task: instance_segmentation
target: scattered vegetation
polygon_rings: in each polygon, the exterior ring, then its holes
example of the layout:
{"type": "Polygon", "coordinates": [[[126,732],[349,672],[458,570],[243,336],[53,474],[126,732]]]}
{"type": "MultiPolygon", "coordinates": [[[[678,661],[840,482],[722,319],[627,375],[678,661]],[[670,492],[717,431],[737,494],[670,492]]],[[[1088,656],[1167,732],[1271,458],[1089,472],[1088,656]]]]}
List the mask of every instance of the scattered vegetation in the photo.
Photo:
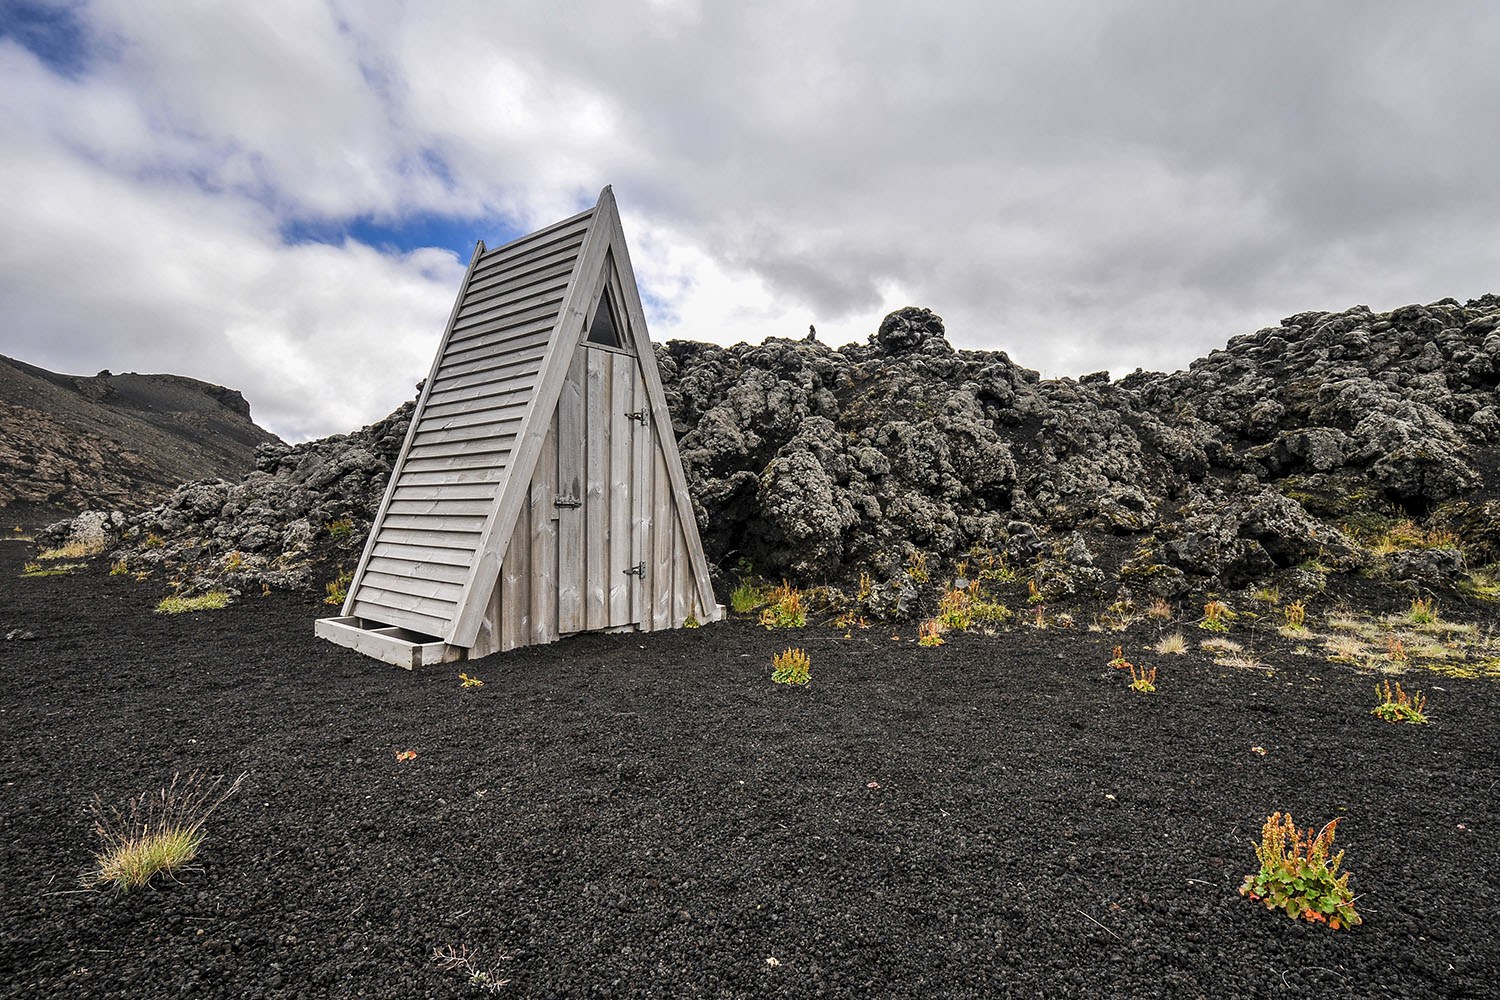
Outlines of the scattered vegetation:
{"type": "Polygon", "coordinates": [[[1491,571],[1475,571],[1459,582],[1457,586],[1460,591],[1472,599],[1489,602],[1500,602],[1500,576],[1491,571]]]}
{"type": "Polygon", "coordinates": [[[352,581],[352,572],[341,570],[336,579],[325,584],[325,594],[324,603],[328,605],[339,606],[345,603],[348,595],[348,588],[352,581]]]}
{"type": "Polygon", "coordinates": [[[1262,587],[1256,590],[1253,595],[1254,599],[1260,602],[1272,605],[1278,605],[1281,601],[1281,597],[1279,587],[1273,585],[1262,587]]]}
{"type": "Polygon", "coordinates": [[[485,682],[481,679],[475,676],[471,676],[465,673],[461,672],[458,676],[461,688],[467,689],[480,688],[484,686],[485,682]]]}
{"type": "Polygon", "coordinates": [[[229,595],[223,591],[211,591],[197,596],[185,597],[175,595],[164,598],[156,606],[155,611],[160,614],[177,614],[201,611],[222,609],[229,604],[229,595]]]}
{"type": "Polygon", "coordinates": [[[939,623],[935,620],[930,619],[920,625],[918,644],[925,647],[936,647],[944,644],[939,623]]]}
{"type": "Polygon", "coordinates": [[[907,564],[907,573],[911,580],[918,583],[925,583],[929,580],[928,565],[929,554],[918,549],[910,555],[907,564]]]}
{"type": "Polygon", "coordinates": [[[749,579],[742,579],[730,595],[730,605],[733,612],[737,614],[748,614],[765,604],[768,598],[765,589],[749,579]]]}
{"type": "Polygon", "coordinates": [[[1155,683],[1158,670],[1154,667],[1138,667],[1133,664],[1128,664],[1131,678],[1130,688],[1138,693],[1149,694],[1154,694],[1157,690],[1155,683]]]}
{"type": "Polygon", "coordinates": [[[1028,598],[1028,603],[1035,604],[1040,604],[1044,598],[1035,580],[1027,580],[1028,598]]]}
{"type": "Polygon", "coordinates": [[[1146,613],[1148,617],[1158,621],[1170,621],[1176,612],[1173,607],[1167,600],[1156,597],[1148,607],[1146,613]]]}
{"type": "Polygon", "coordinates": [[[949,588],[940,599],[938,621],[944,628],[965,631],[973,624],[972,606],[973,600],[979,590],[977,581],[965,589],[949,588]]]}
{"type": "Polygon", "coordinates": [[[1450,532],[1423,528],[1410,519],[1403,518],[1392,523],[1374,538],[1370,547],[1373,554],[1383,556],[1399,551],[1419,549],[1445,549],[1458,548],[1458,538],[1450,532]]]}
{"type": "MultiPolygon", "coordinates": [[[[432,959],[440,970],[457,972],[465,976],[470,985],[485,992],[497,993],[511,981],[500,976],[498,963],[480,964],[476,954],[470,953],[466,946],[456,949],[450,945],[445,948],[434,947],[432,959]]],[[[509,956],[502,955],[500,961],[508,960],[509,956]]]]}
{"type": "Polygon", "coordinates": [[[341,547],[348,547],[352,542],[354,535],[354,523],[352,518],[346,517],[326,523],[326,529],[331,540],[341,547]]]}
{"type": "Polygon", "coordinates": [[[110,884],[122,890],[143,887],[160,872],[170,876],[194,860],[205,839],[204,824],[223,802],[238,790],[247,776],[243,773],[224,789],[224,776],[208,778],[195,771],[185,776],[176,773],[168,787],[130,799],[124,807],[105,807],[97,796],[90,809],[95,831],[103,845],[96,855],[96,866],[85,878],[91,884],[110,884]]]}
{"type": "Polygon", "coordinates": [[[1232,654],[1241,652],[1243,648],[1239,643],[1220,637],[1203,640],[1200,644],[1200,648],[1207,652],[1217,654],[1232,654]]]}
{"type": "Polygon", "coordinates": [[[789,648],[773,656],[773,670],[772,679],[774,683],[799,686],[810,683],[810,657],[801,648],[789,648]]]}
{"type": "Polygon", "coordinates": [[[863,604],[868,601],[872,594],[873,590],[873,583],[868,573],[862,571],[859,578],[856,599],[859,603],[863,604]]]}
{"type": "Polygon", "coordinates": [[[690,614],[685,619],[683,625],[684,629],[697,629],[702,627],[702,623],[694,616],[690,614]]]}
{"type": "Polygon", "coordinates": [[[1425,625],[1436,624],[1438,617],[1435,602],[1430,598],[1414,598],[1411,603],[1407,617],[1410,622],[1415,625],[1425,625]]]}
{"type": "Polygon", "coordinates": [[[111,564],[109,572],[109,576],[120,576],[129,575],[129,570],[125,560],[121,560],[111,564]]]}
{"type": "Polygon", "coordinates": [[[1216,632],[1227,632],[1230,628],[1230,623],[1237,615],[1223,602],[1216,600],[1211,600],[1205,604],[1203,617],[1198,624],[1199,629],[1216,632]]]}
{"type": "Polygon", "coordinates": [[[774,589],[768,597],[769,603],[761,612],[758,623],[767,629],[790,628],[803,628],[807,622],[800,591],[784,580],[780,587],[774,589]]]}
{"type": "Polygon", "coordinates": [[[87,558],[101,553],[105,547],[102,539],[95,539],[87,542],[72,542],[55,548],[43,550],[36,558],[41,561],[52,561],[87,558]]]}
{"type": "Polygon", "coordinates": [[[1403,641],[1398,637],[1393,635],[1387,638],[1386,651],[1386,658],[1393,663],[1407,663],[1411,659],[1403,641]]]}
{"type": "Polygon", "coordinates": [[[1410,694],[1404,691],[1398,681],[1394,686],[1387,680],[1375,685],[1375,693],[1380,703],[1370,713],[1385,721],[1391,723],[1424,724],[1429,721],[1424,711],[1428,700],[1420,691],[1410,694]]]}
{"type": "Polygon", "coordinates": [[[1182,633],[1178,632],[1160,638],[1153,648],[1158,655],[1184,655],[1187,651],[1187,642],[1182,633]]]}
{"type": "Polygon", "coordinates": [[[996,626],[1003,625],[1013,617],[1013,612],[1003,603],[991,602],[977,596],[972,599],[970,606],[970,614],[973,624],[987,626],[996,626]]]}
{"type": "Polygon", "coordinates": [[[84,567],[82,563],[63,563],[51,566],[45,566],[39,562],[31,561],[23,564],[23,570],[20,576],[24,578],[39,578],[66,575],[84,567]]]}
{"type": "Polygon", "coordinates": [[[1121,669],[1132,668],[1133,665],[1124,657],[1122,647],[1118,645],[1113,647],[1111,660],[1108,662],[1108,666],[1117,669],[1121,669]]]}
{"type": "Polygon", "coordinates": [[[145,548],[159,548],[165,545],[165,541],[163,537],[153,532],[147,534],[143,544],[145,548]]]}
{"type": "Polygon", "coordinates": [[[224,569],[226,573],[232,573],[237,572],[243,568],[245,563],[245,558],[242,552],[235,550],[226,555],[224,569]]]}
{"type": "Polygon", "coordinates": [[[1313,830],[1299,831],[1290,815],[1277,812],[1268,817],[1263,828],[1261,842],[1256,851],[1261,870],[1245,877],[1240,893],[1292,918],[1327,924],[1331,929],[1349,928],[1362,922],[1353,905],[1354,898],[1348,887],[1349,873],[1338,874],[1344,854],[1342,850],[1330,857],[1338,819],[1332,820],[1315,834],[1313,830]]]}
{"type": "Polygon", "coordinates": [[[1283,608],[1284,623],[1282,627],[1282,632],[1301,633],[1306,631],[1306,610],[1303,602],[1297,601],[1289,604],[1283,608]]]}

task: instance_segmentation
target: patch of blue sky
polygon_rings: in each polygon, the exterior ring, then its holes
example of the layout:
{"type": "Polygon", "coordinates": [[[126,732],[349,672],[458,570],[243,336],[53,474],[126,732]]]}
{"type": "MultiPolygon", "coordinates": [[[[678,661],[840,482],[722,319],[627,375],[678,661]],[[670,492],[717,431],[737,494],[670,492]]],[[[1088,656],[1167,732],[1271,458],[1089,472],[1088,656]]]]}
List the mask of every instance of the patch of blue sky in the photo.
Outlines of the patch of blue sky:
{"type": "Polygon", "coordinates": [[[79,15],[80,4],[49,2],[34,0],[0,0],[0,39],[8,39],[32,52],[56,73],[72,78],[80,77],[87,69],[95,54],[94,42],[79,15]]]}
{"type": "Polygon", "coordinates": [[[338,245],[352,239],[382,251],[404,253],[419,249],[433,247],[450,250],[466,263],[472,254],[476,240],[483,239],[487,247],[494,248],[523,235],[522,231],[496,219],[455,217],[434,213],[414,213],[393,219],[378,219],[368,216],[337,220],[298,219],[285,223],[281,228],[282,239],[288,244],[315,243],[338,245]]]}

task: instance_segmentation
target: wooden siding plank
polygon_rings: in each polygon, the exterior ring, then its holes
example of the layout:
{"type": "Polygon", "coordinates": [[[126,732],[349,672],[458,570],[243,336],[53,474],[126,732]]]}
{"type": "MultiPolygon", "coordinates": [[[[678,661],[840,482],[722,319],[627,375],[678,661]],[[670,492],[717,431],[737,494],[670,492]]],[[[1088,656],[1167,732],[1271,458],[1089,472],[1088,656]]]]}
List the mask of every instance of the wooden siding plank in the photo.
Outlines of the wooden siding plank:
{"type": "Polygon", "coordinates": [[[557,530],[559,511],[554,505],[557,486],[557,414],[554,410],[549,422],[550,426],[532,478],[529,500],[531,536],[531,602],[530,617],[533,643],[546,643],[558,639],[557,619],[558,611],[557,576],[558,536],[557,530]]]}
{"type": "MultiPolygon", "coordinates": [[[[563,495],[581,499],[585,490],[584,467],[584,350],[575,348],[558,401],[558,491],[563,495]]],[[[558,533],[558,630],[563,636],[584,629],[583,594],[584,542],[583,508],[559,508],[558,533]]]]}
{"type": "Polygon", "coordinates": [[[450,391],[501,384],[511,387],[534,384],[540,370],[542,357],[528,357],[499,365],[495,368],[444,379],[438,394],[447,397],[450,391]]]}
{"type": "MultiPolygon", "coordinates": [[[[494,495],[498,486],[506,477],[506,469],[502,467],[489,468],[463,469],[445,471],[413,471],[403,473],[398,481],[404,497],[419,498],[428,494],[405,491],[447,486],[482,487],[489,489],[488,495],[494,495]]],[[[437,495],[450,495],[445,491],[439,491],[437,495]]]]}
{"type": "Polygon", "coordinates": [[[478,310],[465,317],[461,316],[455,327],[455,335],[463,337],[487,327],[492,327],[492,332],[545,322],[550,327],[555,320],[562,303],[562,293],[557,293],[513,305],[500,305],[490,309],[478,310]]]}
{"type": "Polygon", "coordinates": [[[430,401],[438,413],[453,412],[443,407],[460,406],[480,400],[488,401],[492,398],[511,399],[518,395],[528,399],[537,378],[537,372],[521,370],[517,372],[498,375],[490,381],[479,381],[467,386],[458,386],[435,391],[430,401]]]}
{"type": "Polygon", "coordinates": [[[530,556],[530,503],[523,505],[510,541],[501,561],[502,599],[500,605],[501,648],[506,650],[528,644],[531,639],[530,610],[531,605],[530,590],[534,583],[531,577],[530,556]]]}
{"type": "Polygon", "coordinates": [[[450,345],[450,350],[445,356],[443,372],[457,365],[485,357],[498,357],[523,349],[549,343],[552,328],[550,323],[543,328],[523,331],[503,330],[482,335],[471,340],[450,345]]]}
{"type": "Polygon", "coordinates": [[[472,549],[479,531],[431,531],[407,528],[393,528],[381,532],[380,540],[384,542],[424,546],[433,548],[472,549]]]}
{"type": "Polygon", "coordinates": [[[436,420],[480,410],[501,410],[516,406],[524,408],[528,402],[531,386],[527,383],[508,385],[492,383],[457,391],[444,401],[430,404],[423,416],[423,420],[436,420]]]}
{"type": "Polygon", "coordinates": [[[516,291],[531,289],[555,283],[564,288],[576,263],[577,254],[575,250],[560,250],[555,254],[539,258],[512,270],[495,272],[471,283],[467,302],[479,302],[516,291]]]}
{"type": "Polygon", "coordinates": [[[419,614],[436,620],[445,622],[450,620],[456,606],[454,601],[425,597],[399,592],[387,591],[366,582],[361,586],[357,599],[358,603],[378,605],[384,607],[419,614]]]}
{"type": "Polygon", "coordinates": [[[454,413],[424,415],[422,426],[418,430],[419,434],[435,430],[502,422],[510,420],[519,420],[525,415],[526,400],[513,401],[497,404],[486,400],[468,404],[468,408],[454,413]]]}
{"type": "Polygon", "coordinates": [[[438,374],[438,383],[445,386],[455,382],[463,376],[518,369],[534,365],[546,354],[546,344],[538,344],[528,347],[464,361],[449,365],[445,362],[438,374]]]}
{"type": "Polygon", "coordinates": [[[403,528],[430,531],[458,531],[478,534],[487,519],[487,515],[419,514],[397,514],[388,511],[384,524],[385,528],[403,528]]]}
{"type": "Polygon", "coordinates": [[[496,492],[496,482],[477,482],[473,483],[441,486],[403,485],[398,488],[395,495],[396,500],[417,501],[425,501],[443,499],[481,500],[492,503],[496,492]]]}
{"type": "Polygon", "coordinates": [[[439,515],[454,514],[487,516],[494,506],[491,499],[458,499],[441,496],[432,499],[414,500],[393,499],[388,509],[388,514],[416,514],[439,515]]]}
{"type": "Polygon", "coordinates": [[[626,416],[635,409],[633,359],[624,356],[610,355],[611,405],[606,415],[611,431],[607,485],[609,492],[608,622],[610,626],[622,626],[631,623],[631,596],[638,578],[626,572],[631,568],[631,547],[633,472],[631,460],[632,441],[637,424],[626,416]]]}
{"type": "Polygon", "coordinates": [[[514,269],[530,261],[556,253],[559,247],[582,241],[591,222],[591,213],[585,213],[552,227],[529,234],[485,254],[478,264],[477,275],[483,277],[508,269],[514,269]]]}
{"type": "Polygon", "coordinates": [[[363,600],[357,600],[353,602],[354,609],[351,614],[358,617],[385,624],[403,626],[428,635],[440,637],[449,624],[445,618],[437,618],[406,609],[386,606],[363,600]]]}
{"type": "Polygon", "coordinates": [[[586,417],[587,491],[583,509],[586,516],[585,563],[585,628],[592,630],[605,628],[609,625],[607,597],[610,571],[608,538],[610,491],[608,487],[612,407],[611,402],[612,383],[609,374],[613,357],[605,353],[585,349],[587,378],[586,399],[586,417]]]}
{"type": "Polygon", "coordinates": [[[514,415],[487,423],[462,426],[440,426],[429,429],[420,429],[414,440],[414,449],[421,448],[425,445],[464,442],[484,443],[488,441],[514,437],[522,420],[521,415],[514,415]]]}
{"type": "Polygon", "coordinates": [[[525,313],[549,303],[560,304],[571,272],[569,268],[558,277],[528,282],[523,276],[518,276],[519,281],[498,280],[487,288],[478,291],[472,287],[460,310],[457,327],[464,328],[472,325],[477,317],[495,318],[525,313]]]}
{"type": "Polygon", "coordinates": [[[372,558],[382,558],[423,563],[436,563],[463,568],[467,576],[467,571],[472,562],[472,554],[469,550],[426,546],[408,542],[396,542],[380,541],[372,548],[372,558]]]}
{"type": "Polygon", "coordinates": [[[672,548],[672,542],[675,523],[675,513],[664,456],[659,448],[654,451],[652,460],[653,488],[653,557],[648,570],[652,593],[652,623],[655,630],[670,628],[672,548]]]}
{"type": "MultiPolygon", "coordinates": [[[[654,480],[652,461],[651,425],[649,421],[632,426],[632,487],[631,500],[633,524],[631,535],[631,565],[647,563],[646,577],[633,580],[631,588],[631,621],[649,631],[652,625],[651,602],[651,563],[654,555],[651,545],[654,480]]],[[[646,402],[637,364],[632,361],[631,370],[637,409],[646,402]]]]}
{"type": "Polygon", "coordinates": [[[367,573],[379,573],[387,576],[429,580],[461,586],[467,574],[467,566],[452,565],[428,560],[418,561],[377,555],[372,557],[366,568],[367,573]]]}
{"type": "Polygon", "coordinates": [[[509,448],[492,451],[488,450],[462,454],[434,457],[420,457],[409,459],[407,463],[407,474],[442,472],[453,470],[504,470],[508,462],[509,448]]]}
{"type": "Polygon", "coordinates": [[[687,557],[687,545],[681,528],[679,519],[673,545],[672,628],[681,628],[688,617],[692,597],[693,583],[687,557]]]}
{"type": "MultiPolygon", "coordinates": [[[[471,441],[457,441],[452,443],[425,442],[414,445],[410,453],[413,458],[430,458],[446,456],[472,456],[475,451],[475,444],[471,441]]],[[[515,433],[498,435],[485,439],[484,443],[487,450],[492,452],[507,451],[512,448],[515,433]]]]}
{"type": "Polygon", "coordinates": [[[443,581],[431,578],[388,574],[376,569],[373,560],[371,564],[367,564],[364,587],[397,594],[404,594],[440,600],[455,604],[462,591],[462,584],[443,581]]]}
{"type": "Polygon", "coordinates": [[[550,333],[555,325],[555,317],[546,317],[518,322],[512,317],[504,317],[466,329],[460,336],[457,332],[449,345],[449,350],[445,358],[470,349],[478,342],[487,342],[491,344],[502,344],[533,335],[550,333]]]}

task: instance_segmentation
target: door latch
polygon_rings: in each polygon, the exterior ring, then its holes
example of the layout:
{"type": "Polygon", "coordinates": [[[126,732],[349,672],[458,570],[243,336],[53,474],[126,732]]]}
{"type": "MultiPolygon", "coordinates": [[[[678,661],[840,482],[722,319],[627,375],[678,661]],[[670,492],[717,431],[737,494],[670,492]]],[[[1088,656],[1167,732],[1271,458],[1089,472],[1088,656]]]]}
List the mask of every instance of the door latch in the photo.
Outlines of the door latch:
{"type": "Polygon", "coordinates": [[[582,506],[582,500],[575,496],[569,494],[557,497],[554,501],[554,506],[558,508],[578,508],[582,506]]]}
{"type": "Polygon", "coordinates": [[[639,422],[644,425],[647,421],[648,410],[644,409],[632,412],[627,412],[624,414],[627,419],[639,422]]]}
{"type": "Polygon", "coordinates": [[[636,565],[621,571],[626,575],[633,575],[639,577],[644,580],[646,569],[646,562],[641,562],[636,565]]]}

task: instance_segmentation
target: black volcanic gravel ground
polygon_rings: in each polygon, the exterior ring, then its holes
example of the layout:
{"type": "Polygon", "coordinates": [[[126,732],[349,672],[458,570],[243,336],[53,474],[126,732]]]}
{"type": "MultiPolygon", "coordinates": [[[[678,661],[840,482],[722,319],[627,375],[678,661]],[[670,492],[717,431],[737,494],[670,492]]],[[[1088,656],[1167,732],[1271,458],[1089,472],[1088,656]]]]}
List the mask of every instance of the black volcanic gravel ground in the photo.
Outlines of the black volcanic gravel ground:
{"type": "Polygon", "coordinates": [[[1428,676],[1435,722],[1426,728],[1387,726],[1369,716],[1371,679],[1305,656],[1272,635],[1251,640],[1275,675],[1141,653],[1156,631],[1140,626],[1123,638],[1128,652],[1161,666],[1160,696],[1136,696],[1105,662],[1116,637],[1077,629],[959,637],[932,651],[873,628],[846,642],[824,628],[787,636],[736,623],[654,636],[591,636],[465,665],[405,673],[313,639],[310,621],[324,610],[305,596],[250,597],[224,611],[166,619],[149,613],[160,586],[101,574],[18,580],[24,545],[0,542],[0,633],[30,628],[36,640],[0,642],[0,994],[9,997],[474,997],[482,993],[430,960],[434,945],[510,955],[502,997],[1154,997],[1159,996],[1494,997],[1500,989],[1500,685],[1428,676]],[[118,800],[194,768],[250,777],[212,820],[200,870],[129,895],[78,889],[94,845],[85,806],[96,793],[118,800]],[[1348,933],[1292,922],[1236,895],[1265,815],[1289,808],[1305,826],[1336,816],[1366,923],[1348,933]],[[815,683],[801,691],[771,685],[769,657],[791,639],[811,650],[815,683]],[[460,690],[460,668],[485,679],[482,690],[460,690]]]}

